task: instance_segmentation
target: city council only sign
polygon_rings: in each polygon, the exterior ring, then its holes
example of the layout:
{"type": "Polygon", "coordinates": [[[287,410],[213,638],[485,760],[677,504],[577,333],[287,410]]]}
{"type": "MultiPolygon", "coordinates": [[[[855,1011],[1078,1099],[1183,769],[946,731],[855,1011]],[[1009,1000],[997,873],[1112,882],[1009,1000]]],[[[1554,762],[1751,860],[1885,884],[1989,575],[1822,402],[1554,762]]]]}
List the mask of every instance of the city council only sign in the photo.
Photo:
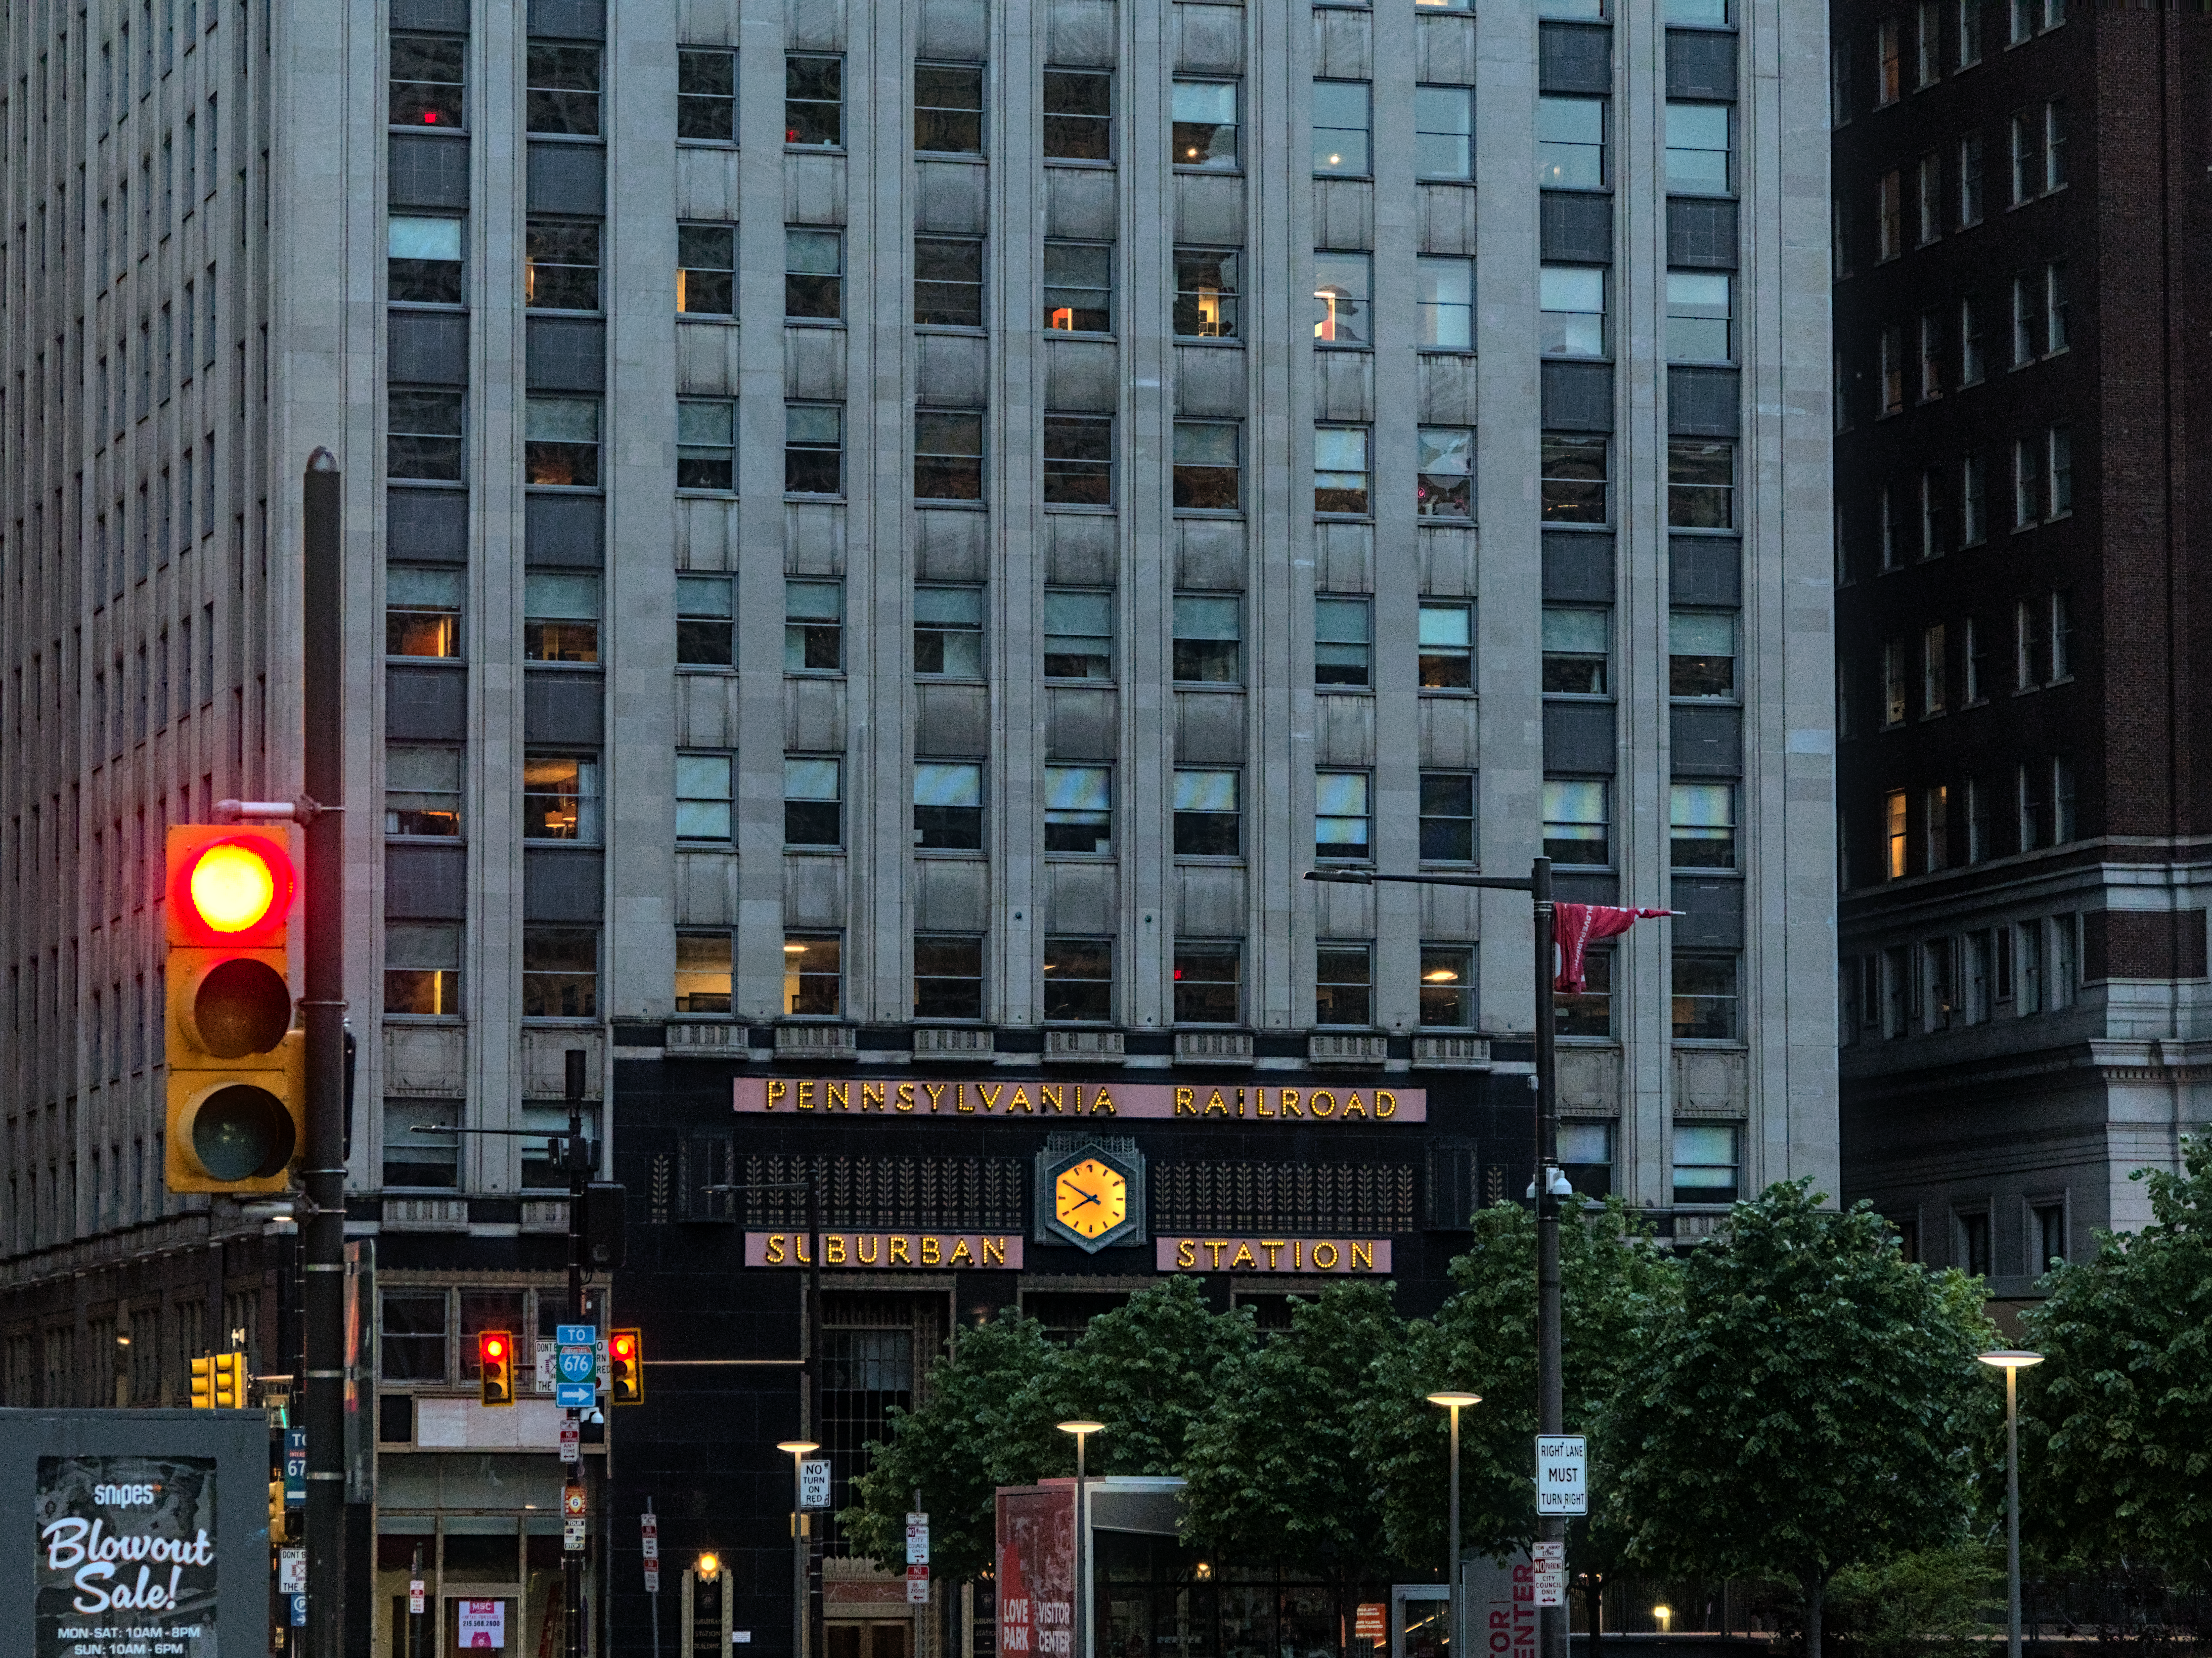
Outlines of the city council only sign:
{"type": "Polygon", "coordinates": [[[264,1649],[267,1639],[270,1546],[266,1530],[267,1429],[264,1413],[247,1411],[0,1409],[0,1651],[37,1658],[118,1658],[155,1652],[185,1658],[234,1658],[264,1649]]]}

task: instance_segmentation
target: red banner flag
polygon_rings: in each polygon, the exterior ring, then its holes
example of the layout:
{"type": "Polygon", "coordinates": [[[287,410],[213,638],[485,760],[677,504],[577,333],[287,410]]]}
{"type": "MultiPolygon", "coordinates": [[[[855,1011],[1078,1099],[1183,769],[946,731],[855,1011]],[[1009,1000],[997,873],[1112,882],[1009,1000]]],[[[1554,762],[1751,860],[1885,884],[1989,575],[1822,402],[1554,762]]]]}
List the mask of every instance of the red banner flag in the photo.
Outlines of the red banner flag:
{"type": "Polygon", "coordinates": [[[1554,904],[1554,940],[1558,951],[1558,968],[1553,989],[1579,993],[1585,989],[1585,958],[1588,944],[1595,940],[1624,933],[1639,919],[1662,917],[1680,913],[1662,908],[1631,908],[1599,905],[1559,902],[1554,904]]]}

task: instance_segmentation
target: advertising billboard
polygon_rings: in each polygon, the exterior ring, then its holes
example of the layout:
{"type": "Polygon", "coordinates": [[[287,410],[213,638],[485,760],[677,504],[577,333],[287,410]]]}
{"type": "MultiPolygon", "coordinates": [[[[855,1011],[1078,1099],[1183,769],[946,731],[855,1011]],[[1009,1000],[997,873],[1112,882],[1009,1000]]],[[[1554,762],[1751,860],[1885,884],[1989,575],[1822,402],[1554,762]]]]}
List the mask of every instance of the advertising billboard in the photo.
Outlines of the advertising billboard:
{"type": "Polygon", "coordinates": [[[996,1497],[996,1581],[998,1594],[998,1650],[1001,1658],[1071,1658],[1074,1651],[1073,1614],[1075,1570],[1076,1492],[1073,1480],[1039,1486],[999,1488],[996,1497]]]}

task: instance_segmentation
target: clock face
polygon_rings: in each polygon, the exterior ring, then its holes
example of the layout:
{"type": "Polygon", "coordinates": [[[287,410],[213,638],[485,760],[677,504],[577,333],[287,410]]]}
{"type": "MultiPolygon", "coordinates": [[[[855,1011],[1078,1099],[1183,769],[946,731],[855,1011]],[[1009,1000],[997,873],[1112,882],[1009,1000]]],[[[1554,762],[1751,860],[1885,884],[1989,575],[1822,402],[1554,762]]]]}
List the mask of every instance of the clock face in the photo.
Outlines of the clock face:
{"type": "Polygon", "coordinates": [[[1086,1239],[1095,1239],[1122,1225],[1127,1218],[1128,1182],[1120,1171],[1094,1157],[1087,1157],[1059,1173],[1054,1182],[1054,1217],[1063,1225],[1086,1239]]]}

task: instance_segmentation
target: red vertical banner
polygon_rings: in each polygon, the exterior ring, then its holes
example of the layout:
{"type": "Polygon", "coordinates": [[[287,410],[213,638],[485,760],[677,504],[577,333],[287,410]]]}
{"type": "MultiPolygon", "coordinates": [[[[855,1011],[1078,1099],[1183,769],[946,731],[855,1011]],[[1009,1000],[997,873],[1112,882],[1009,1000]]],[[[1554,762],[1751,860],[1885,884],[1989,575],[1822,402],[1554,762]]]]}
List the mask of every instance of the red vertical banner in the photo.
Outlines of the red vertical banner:
{"type": "Polygon", "coordinates": [[[1076,1508],[1073,1480],[1036,1486],[1000,1488],[996,1501],[998,1650],[1003,1658],[1073,1658],[1076,1508]]]}

